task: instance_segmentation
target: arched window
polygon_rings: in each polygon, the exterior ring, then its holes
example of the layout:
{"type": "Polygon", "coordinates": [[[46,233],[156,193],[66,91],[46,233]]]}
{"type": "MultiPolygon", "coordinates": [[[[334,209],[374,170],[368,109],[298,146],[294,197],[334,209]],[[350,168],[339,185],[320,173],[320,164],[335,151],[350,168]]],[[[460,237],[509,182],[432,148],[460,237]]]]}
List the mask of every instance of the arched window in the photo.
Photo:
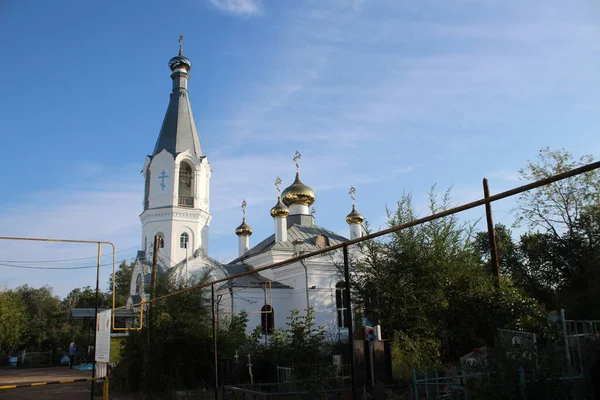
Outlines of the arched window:
{"type": "Polygon", "coordinates": [[[341,281],[336,284],[336,302],[337,316],[338,328],[348,328],[351,316],[349,310],[349,296],[347,292],[345,282],[341,281]]]}
{"type": "Polygon", "coordinates": [[[158,233],[156,236],[158,237],[158,248],[164,248],[164,238],[162,233],[158,233]]]}
{"type": "Polygon", "coordinates": [[[189,238],[188,234],[184,232],[180,236],[180,248],[182,248],[187,249],[188,247],[189,238]]]}
{"type": "Polygon", "coordinates": [[[264,305],[261,309],[261,325],[263,333],[270,334],[274,327],[274,308],[270,305],[264,305]]]}
{"type": "Polygon", "coordinates": [[[330,245],[329,238],[326,236],[322,234],[321,234],[317,236],[315,240],[315,243],[317,247],[326,247],[330,245]]]}
{"type": "Polygon", "coordinates": [[[193,180],[193,175],[192,168],[189,164],[185,162],[181,162],[179,170],[179,186],[178,190],[179,200],[178,202],[179,206],[190,207],[194,206],[192,186],[193,180]]]}
{"type": "Polygon", "coordinates": [[[151,180],[150,182],[151,174],[149,168],[146,173],[145,192],[144,205],[144,209],[148,209],[149,207],[150,184],[151,180]]]}
{"type": "Polygon", "coordinates": [[[141,294],[143,289],[143,278],[141,273],[137,275],[136,282],[136,293],[134,294],[141,294]]]}

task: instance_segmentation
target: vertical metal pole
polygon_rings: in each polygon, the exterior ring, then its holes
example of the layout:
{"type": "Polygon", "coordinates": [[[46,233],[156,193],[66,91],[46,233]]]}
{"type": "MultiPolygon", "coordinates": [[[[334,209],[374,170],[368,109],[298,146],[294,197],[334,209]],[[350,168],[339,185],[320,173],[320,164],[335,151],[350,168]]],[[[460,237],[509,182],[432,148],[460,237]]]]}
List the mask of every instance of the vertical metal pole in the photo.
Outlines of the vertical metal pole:
{"type": "MultiPolygon", "coordinates": [[[[158,257],[160,245],[160,240],[158,235],[154,236],[153,253],[153,258],[151,276],[150,299],[148,306],[148,353],[147,358],[148,362],[147,367],[147,388],[148,394],[151,394],[151,384],[153,377],[153,368],[152,361],[153,361],[151,348],[152,350],[153,331],[154,327],[153,322],[153,300],[156,294],[156,289],[158,269],[158,257]]],[[[143,307],[143,303],[142,305],[139,307],[143,307]]]]}
{"type": "Polygon", "coordinates": [[[575,332],[577,340],[578,363],[578,367],[577,374],[579,375],[583,375],[583,368],[582,357],[579,331],[577,326],[577,322],[574,323],[575,332]]]}
{"type": "Polygon", "coordinates": [[[413,382],[414,396],[413,400],[419,400],[418,393],[417,382],[416,371],[414,367],[413,370],[413,382]]]}
{"type": "Polygon", "coordinates": [[[569,344],[567,334],[567,330],[564,309],[561,309],[560,314],[561,321],[564,340],[565,350],[565,355],[568,368],[568,373],[571,373],[572,369],[572,367],[569,348],[569,344]]]}
{"type": "MultiPolygon", "coordinates": [[[[488,234],[490,249],[490,257],[492,272],[495,277],[495,283],[498,288],[500,284],[499,277],[499,262],[495,228],[493,223],[491,206],[491,202],[486,202],[485,205],[488,234]]],[[[484,177],[483,182],[484,198],[487,200],[490,196],[488,182],[484,177]]]]}
{"type": "Polygon", "coordinates": [[[214,362],[215,386],[215,399],[218,399],[218,389],[219,385],[218,376],[218,362],[217,341],[217,337],[216,320],[217,316],[215,298],[215,287],[214,283],[211,287],[211,293],[212,315],[212,334],[213,340],[214,362]]]}
{"type": "Polygon", "coordinates": [[[261,319],[265,318],[264,319],[265,323],[265,333],[264,331],[265,339],[265,346],[267,346],[268,342],[269,322],[269,317],[266,310],[267,310],[267,300],[266,287],[266,283],[263,283],[262,285],[264,297],[264,310],[265,310],[261,315],[261,319]]]}
{"type": "Polygon", "coordinates": [[[348,323],[349,342],[351,369],[352,395],[352,400],[357,400],[358,398],[355,376],[355,359],[354,355],[353,334],[353,328],[351,298],[351,291],[349,267],[348,254],[348,250],[347,246],[343,246],[344,271],[345,279],[346,290],[348,297],[348,312],[350,316],[348,323]]]}
{"type": "MultiPolygon", "coordinates": [[[[98,243],[97,256],[97,273],[96,282],[95,305],[95,314],[93,327],[94,331],[94,338],[93,342],[94,350],[94,355],[92,363],[92,378],[95,378],[96,363],[95,356],[95,352],[98,350],[94,347],[96,346],[97,326],[97,322],[99,303],[99,293],[100,277],[101,251],[101,243],[98,243]]],[[[91,399],[94,400],[95,385],[95,381],[91,381],[91,399]]]]}

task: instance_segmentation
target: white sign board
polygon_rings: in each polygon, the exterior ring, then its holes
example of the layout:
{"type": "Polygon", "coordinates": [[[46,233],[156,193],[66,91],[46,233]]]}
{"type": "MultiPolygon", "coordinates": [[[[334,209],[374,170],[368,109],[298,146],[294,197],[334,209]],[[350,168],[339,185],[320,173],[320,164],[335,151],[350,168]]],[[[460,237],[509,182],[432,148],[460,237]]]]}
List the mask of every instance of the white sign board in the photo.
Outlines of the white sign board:
{"type": "Polygon", "coordinates": [[[111,310],[107,310],[98,313],[97,317],[96,326],[95,360],[98,362],[103,362],[108,363],[110,355],[111,322],[111,310]]]}

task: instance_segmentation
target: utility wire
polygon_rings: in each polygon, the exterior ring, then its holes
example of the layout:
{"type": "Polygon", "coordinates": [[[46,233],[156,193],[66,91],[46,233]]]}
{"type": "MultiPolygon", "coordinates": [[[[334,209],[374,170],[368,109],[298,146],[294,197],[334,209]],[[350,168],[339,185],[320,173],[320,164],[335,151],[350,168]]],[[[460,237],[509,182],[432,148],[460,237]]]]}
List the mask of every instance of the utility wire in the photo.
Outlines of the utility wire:
{"type": "MultiPolygon", "coordinates": [[[[99,265],[84,266],[68,267],[49,267],[29,266],[10,264],[0,263],[0,266],[3,267],[18,268],[25,269],[48,270],[69,270],[86,269],[97,268],[99,265]]],[[[111,266],[114,264],[111,262],[104,264],[100,264],[100,267],[111,266]]],[[[136,258],[129,258],[122,261],[128,261],[133,260],[136,258]]]]}
{"type": "MultiPolygon", "coordinates": [[[[0,263],[47,263],[62,262],[77,261],[97,258],[94,256],[89,256],[91,257],[74,258],[70,259],[58,260],[0,260],[0,263]]],[[[138,248],[138,246],[135,246],[128,248],[117,251],[115,254],[138,248]]],[[[106,257],[110,254],[105,254],[106,257]]]]}

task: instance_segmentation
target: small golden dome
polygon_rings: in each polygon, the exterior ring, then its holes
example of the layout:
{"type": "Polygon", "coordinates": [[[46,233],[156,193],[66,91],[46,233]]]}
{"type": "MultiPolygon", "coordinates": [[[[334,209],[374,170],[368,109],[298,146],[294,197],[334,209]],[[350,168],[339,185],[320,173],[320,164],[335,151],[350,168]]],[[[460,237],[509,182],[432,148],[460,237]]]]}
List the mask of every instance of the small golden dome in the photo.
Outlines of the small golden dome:
{"type": "Polygon", "coordinates": [[[283,217],[287,217],[289,215],[289,211],[287,207],[281,202],[281,198],[279,197],[278,196],[278,201],[276,205],[270,210],[270,213],[273,218],[283,217]]]}
{"type": "Polygon", "coordinates": [[[252,234],[252,230],[250,226],[246,224],[245,218],[244,217],[242,224],[236,228],[236,232],[235,230],[236,235],[241,236],[251,236],[252,234]]]}
{"type": "Polygon", "coordinates": [[[309,187],[303,184],[300,179],[298,173],[296,173],[296,177],[294,182],[282,192],[282,196],[281,197],[283,202],[286,206],[297,205],[304,205],[309,206],[313,204],[315,200],[315,192],[309,187]]]}
{"type": "Polygon", "coordinates": [[[355,207],[353,204],[352,210],[347,216],[345,221],[349,224],[361,224],[364,220],[365,219],[363,215],[356,211],[355,207]]]}

